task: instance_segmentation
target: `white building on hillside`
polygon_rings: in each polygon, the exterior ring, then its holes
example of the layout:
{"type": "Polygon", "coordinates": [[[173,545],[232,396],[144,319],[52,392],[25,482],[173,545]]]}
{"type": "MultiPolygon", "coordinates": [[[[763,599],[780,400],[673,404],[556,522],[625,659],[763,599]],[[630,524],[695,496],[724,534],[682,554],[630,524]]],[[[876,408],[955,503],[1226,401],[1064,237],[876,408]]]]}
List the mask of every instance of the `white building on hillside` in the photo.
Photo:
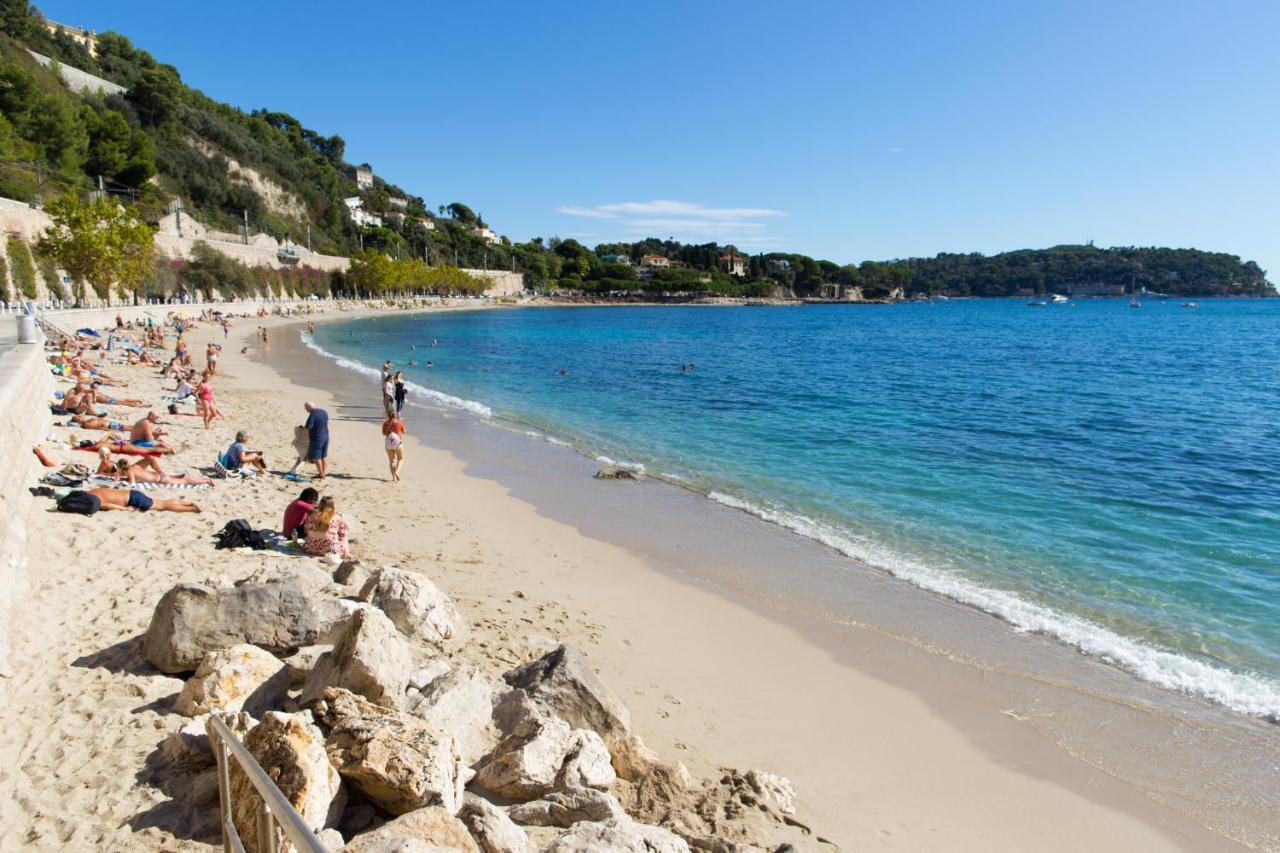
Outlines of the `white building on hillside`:
{"type": "Polygon", "coordinates": [[[380,216],[368,212],[363,209],[363,201],[359,196],[344,198],[344,203],[347,207],[352,221],[357,225],[363,227],[375,227],[383,225],[383,221],[380,216]]]}
{"type": "Polygon", "coordinates": [[[494,232],[486,226],[479,226],[472,229],[468,232],[471,236],[480,238],[490,245],[501,243],[501,238],[494,232]]]}

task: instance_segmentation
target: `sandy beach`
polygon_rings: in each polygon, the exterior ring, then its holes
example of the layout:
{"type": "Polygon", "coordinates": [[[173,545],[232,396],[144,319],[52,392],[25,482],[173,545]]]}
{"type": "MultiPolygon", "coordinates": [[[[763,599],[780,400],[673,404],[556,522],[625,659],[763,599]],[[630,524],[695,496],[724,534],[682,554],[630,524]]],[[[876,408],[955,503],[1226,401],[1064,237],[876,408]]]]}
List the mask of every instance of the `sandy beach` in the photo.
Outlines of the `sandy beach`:
{"type": "MultiPolygon", "coordinates": [[[[206,432],[196,417],[161,416],[180,449],[171,467],[190,470],[209,465],[243,428],[277,471],[292,463],[291,428],[304,420],[303,401],[312,400],[332,413],[331,477],[322,485],[352,527],[353,550],[364,565],[398,565],[425,573],[454,598],[472,626],[473,640],[461,653],[495,676],[540,653],[542,638],[573,641],[632,710],[635,731],[663,757],[683,761],[697,777],[723,766],[779,772],[795,783],[798,820],[845,850],[1229,850],[1246,849],[1132,786],[1072,756],[1027,723],[991,704],[984,673],[856,625],[804,622],[659,566],[645,556],[556,520],[491,479],[475,476],[462,458],[410,437],[401,484],[390,483],[379,429],[378,387],[371,380],[364,403],[333,396],[321,377],[338,369],[297,345],[299,320],[239,320],[231,331],[215,385],[226,419],[206,432]],[[261,353],[253,334],[259,324],[271,329],[272,350],[261,353]]],[[[233,517],[272,527],[300,487],[276,475],[177,493],[200,503],[202,515],[107,513],[88,518],[54,513],[46,500],[32,512],[29,576],[13,618],[11,679],[0,715],[0,847],[7,849],[204,850],[216,831],[215,804],[172,797],[180,788],[157,760],[157,744],[186,721],[171,710],[182,681],[156,672],[140,654],[140,637],[162,592],[181,580],[235,581],[281,556],[271,552],[215,551],[210,537],[233,517]]],[[[120,367],[132,395],[157,400],[161,385],[154,369],[120,367]]],[[[203,324],[188,336],[197,353],[223,333],[203,324]]],[[[57,462],[93,462],[89,454],[56,451],[57,462]]],[[[680,529],[653,529],[653,537],[680,537],[680,529]]],[[[85,431],[55,427],[59,439],[85,431]]],[[[616,488],[586,479],[581,488],[616,488]]],[[[811,837],[804,846],[831,849],[811,837]]]]}

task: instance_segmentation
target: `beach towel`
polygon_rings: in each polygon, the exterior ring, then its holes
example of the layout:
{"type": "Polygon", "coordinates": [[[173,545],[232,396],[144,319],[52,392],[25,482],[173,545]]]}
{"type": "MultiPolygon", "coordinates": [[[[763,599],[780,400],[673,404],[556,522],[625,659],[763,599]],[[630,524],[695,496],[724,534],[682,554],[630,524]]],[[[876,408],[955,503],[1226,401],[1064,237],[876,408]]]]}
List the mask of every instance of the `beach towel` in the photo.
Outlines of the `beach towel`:
{"type": "Polygon", "coordinates": [[[213,487],[209,484],[179,483],[173,484],[151,483],[133,483],[97,475],[89,478],[89,485],[93,487],[100,487],[116,489],[131,489],[148,491],[159,489],[195,490],[209,490],[213,487]]]}

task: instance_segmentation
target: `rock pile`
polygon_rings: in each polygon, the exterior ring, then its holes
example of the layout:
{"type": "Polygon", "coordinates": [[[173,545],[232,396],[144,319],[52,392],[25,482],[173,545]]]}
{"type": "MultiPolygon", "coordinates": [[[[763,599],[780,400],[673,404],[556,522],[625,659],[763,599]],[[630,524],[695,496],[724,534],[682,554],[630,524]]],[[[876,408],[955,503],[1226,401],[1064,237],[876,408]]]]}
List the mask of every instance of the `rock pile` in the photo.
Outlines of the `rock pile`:
{"type": "MultiPolygon", "coordinates": [[[[826,844],[794,819],[794,794],[787,779],[760,771],[723,770],[718,778],[694,781],[682,763],[662,760],[633,734],[628,708],[601,682],[580,650],[566,643],[508,672],[500,681],[450,656],[466,642],[465,625],[452,600],[421,573],[388,567],[369,572],[345,562],[333,578],[310,567],[264,570],[232,586],[178,584],[160,599],[143,643],[147,658],[163,673],[192,672],[173,707],[192,721],[168,737],[158,753],[172,768],[189,768],[192,784],[208,787],[212,759],[205,727],[213,713],[228,723],[312,829],[334,849],[367,853],[397,850],[469,850],[497,853],[597,851],[754,851],[826,844]]],[[[257,849],[253,820],[261,803],[244,774],[231,764],[232,813],[248,851],[257,849]]],[[[208,804],[207,794],[186,801],[208,804]]]]}

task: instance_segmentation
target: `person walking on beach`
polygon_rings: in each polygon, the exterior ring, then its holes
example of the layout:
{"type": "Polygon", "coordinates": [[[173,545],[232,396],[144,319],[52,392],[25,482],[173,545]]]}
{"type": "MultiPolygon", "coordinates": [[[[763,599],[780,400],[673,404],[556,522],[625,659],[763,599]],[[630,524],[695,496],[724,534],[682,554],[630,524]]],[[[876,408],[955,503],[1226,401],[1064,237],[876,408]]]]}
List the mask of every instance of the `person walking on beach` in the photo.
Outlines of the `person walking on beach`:
{"type": "Polygon", "coordinates": [[[304,409],[309,413],[305,426],[308,432],[309,444],[307,452],[307,459],[315,464],[318,472],[317,479],[324,479],[327,472],[327,454],[329,442],[329,434],[328,427],[329,417],[326,411],[318,407],[312,402],[308,401],[304,405],[304,409]]]}
{"type": "Polygon", "coordinates": [[[394,377],[394,388],[395,410],[398,415],[401,412],[407,395],[407,390],[402,372],[398,371],[394,377]]]}
{"type": "Polygon", "coordinates": [[[404,459],[403,440],[405,425],[396,412],[390,412],[382,427],[382,432],[390,469],[391,479],[394,483],[400,481],[399,471],[404,459]]]}
{"type": "Polygon", "coordinates": [[[387,373],[384,378],[382,390],[382,400],[385,414],[389,417],[393,416],[396,412],[395,403],[395,384],[391,374],[387,373]]]}
{"type": "Polygon", "coordinates": [[[209,430],[213,420],[225,417],[216,405],[214,392],[211,383],[211,374],[206,370],[202,375],[202,379],[197,391],[198,406],[204,421],[205,430],[209,430]]]}
{"type": "Polygon", "coordinates": [[[206,348],[207,373],[211,376],[216,375],[217,363],[222,347],[216,343],[210,342],[206,348]]]}

